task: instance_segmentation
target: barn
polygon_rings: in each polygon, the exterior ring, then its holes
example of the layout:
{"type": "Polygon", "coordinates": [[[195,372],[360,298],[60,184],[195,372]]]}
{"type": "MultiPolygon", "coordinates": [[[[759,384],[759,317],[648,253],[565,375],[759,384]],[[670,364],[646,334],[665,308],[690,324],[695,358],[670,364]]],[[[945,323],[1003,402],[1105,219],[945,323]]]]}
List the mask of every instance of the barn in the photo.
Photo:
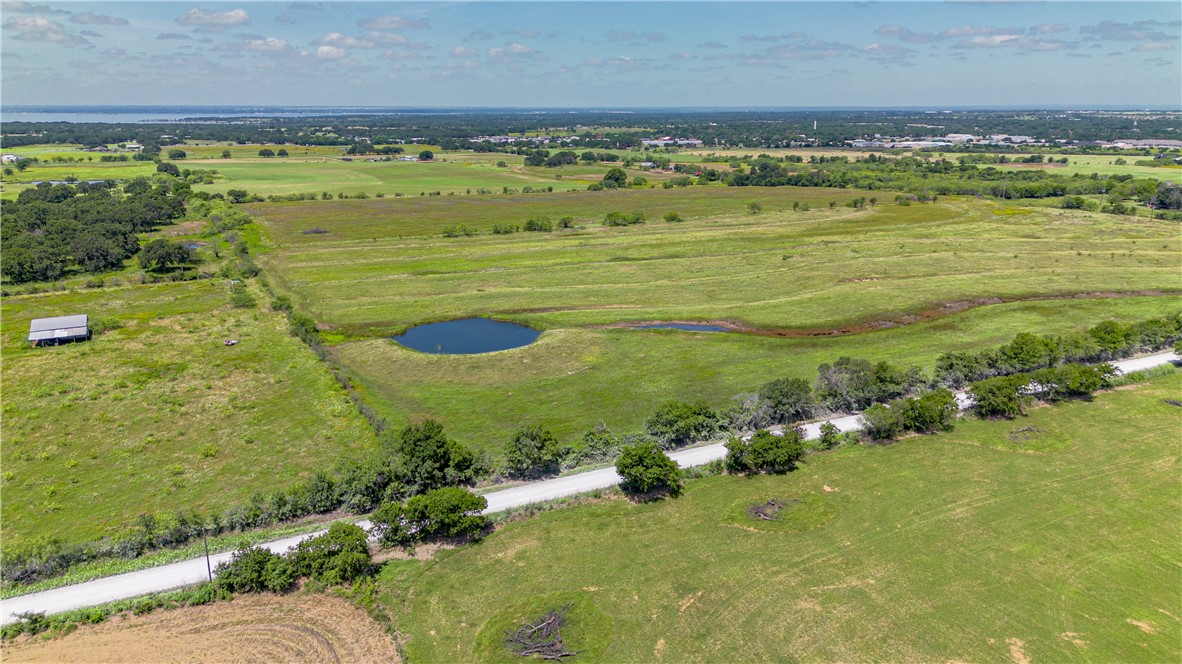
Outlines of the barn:
{"type": "Polygon", "coordinates": [[[35,346],[51,345],[88,340],[90,336],[88,314],[75,315],[36,319],[31,321],[28,341],[35,346]]]}

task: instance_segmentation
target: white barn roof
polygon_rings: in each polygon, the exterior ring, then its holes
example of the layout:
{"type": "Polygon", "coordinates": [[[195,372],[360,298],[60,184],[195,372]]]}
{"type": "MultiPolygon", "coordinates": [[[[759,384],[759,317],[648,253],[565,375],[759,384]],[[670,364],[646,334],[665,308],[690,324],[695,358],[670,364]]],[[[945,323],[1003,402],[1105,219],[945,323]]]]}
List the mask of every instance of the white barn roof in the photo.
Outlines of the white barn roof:
{"type": "Polygon", "coordinates": [[[39,341],[53,339],[64,339],[80,337],[86,337],[88,333],[88,314],[65,316],[37,319],[31,320],[28,341],[39,341]]]}

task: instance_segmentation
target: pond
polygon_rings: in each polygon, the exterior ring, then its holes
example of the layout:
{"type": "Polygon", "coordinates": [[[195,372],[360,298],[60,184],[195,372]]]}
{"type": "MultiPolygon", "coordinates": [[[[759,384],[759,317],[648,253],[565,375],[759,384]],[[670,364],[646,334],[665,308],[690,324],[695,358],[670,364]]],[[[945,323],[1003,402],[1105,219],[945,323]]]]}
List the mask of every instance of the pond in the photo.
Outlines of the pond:
{"type": "Polygon", "coordinates": [[[468,318],[411,327],[404,334],[393,337],[394,341],[405,347],[425,353],[438,354],[478,354],[520,347],[533,343],[542,332],[519,324],[483,318],[468,318]]]}
{"type": "Polygon", "coordinates": [[[728,328],[716,325],[700,324],[672,323],[659,323],[655,324],[647,324],[636,326],[636,329],[662,329],[677,330],[695,332],[727,332],[728,328]]]}

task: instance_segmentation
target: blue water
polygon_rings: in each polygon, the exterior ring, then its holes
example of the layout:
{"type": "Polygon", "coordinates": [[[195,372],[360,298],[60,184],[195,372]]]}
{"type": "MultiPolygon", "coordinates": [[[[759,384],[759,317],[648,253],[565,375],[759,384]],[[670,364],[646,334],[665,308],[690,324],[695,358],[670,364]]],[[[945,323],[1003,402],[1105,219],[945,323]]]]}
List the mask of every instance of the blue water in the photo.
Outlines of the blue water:
{"type": "Polygon", "coordinates": [[[724,327],[715,325],[699,324],[665,323],[659,324],[639,325],[636,329],[662,329],[677,330],[695,332],[725,332],[729,330],[724,327]]]}
{"type": "Polygon", "coordinates": [[[393,337],[394,341],[406,347],[422,352],[436,354],[478,354],[525,346],[535,341],[541,332],[519,324],[483,318],[470,318],[422,325],[411,328],[401,335],[393,337]]]}

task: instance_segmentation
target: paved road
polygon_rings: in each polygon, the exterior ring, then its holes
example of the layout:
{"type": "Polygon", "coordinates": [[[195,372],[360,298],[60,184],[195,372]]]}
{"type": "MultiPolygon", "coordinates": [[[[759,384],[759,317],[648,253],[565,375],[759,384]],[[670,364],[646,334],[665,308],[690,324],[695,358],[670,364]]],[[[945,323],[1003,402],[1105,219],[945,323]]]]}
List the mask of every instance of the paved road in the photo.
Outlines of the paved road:
{"type": "MultiPolygon", "coordinates": [[[[51,614],[199,583],[208,578],[205,558],[189,560],[0,601],[0,624],[12,623],[15,614],[31,611],[39,611],[51,614]]],[[[507,511],[521,506],[589,492],[618,484],[621,480],[612,467],[521,485],[484,494],[488,501],[487,514],[507,511]]],[[[669,455],[682,467],[698,466],[725,457],[726,452],[722,443],[675,451],[669,455]]],[[[1175,354],[1167,352],[1113,363],[1121,373],[1127,373],[1179,361],[1175,354]]],[[[271,551],[284,552],[302,539],[318,533],[312,533],[279,540],[263,545],[271,551]]],[[[860,428],[857,414],[829,420],[842,431],[852,431],[860,428]]],[[[803,426],[807,438],[819,437],[820,422],[803,426]]],[[[212,566],[230,558],[231,552],[211,556],[212,566]]],[[[963,394],[958,394],[958,401],[963,409],[968,403],[963,394]]],[[[367,528],[369,523],[361,520],[358,525],[367,528]]]]}

